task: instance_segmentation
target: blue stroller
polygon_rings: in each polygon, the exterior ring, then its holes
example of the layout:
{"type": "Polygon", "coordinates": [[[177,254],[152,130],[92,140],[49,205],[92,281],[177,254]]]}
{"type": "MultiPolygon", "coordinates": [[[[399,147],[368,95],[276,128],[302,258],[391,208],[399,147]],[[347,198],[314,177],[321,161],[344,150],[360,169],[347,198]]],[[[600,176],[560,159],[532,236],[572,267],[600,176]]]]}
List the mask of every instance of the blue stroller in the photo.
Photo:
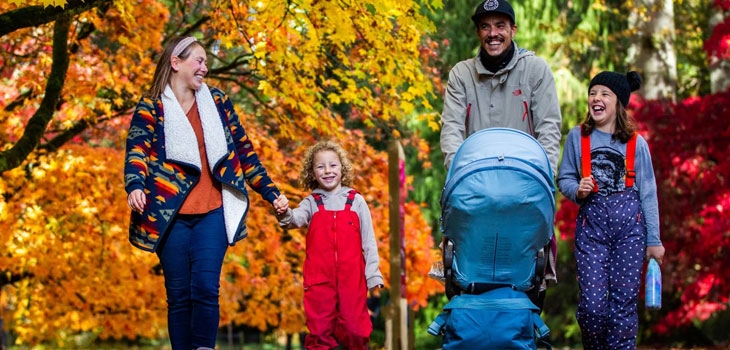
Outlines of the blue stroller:
{"type": "Polygon", "coordinates": [[[475,133],[466,139],[455,154],[441,197],[441,228],[443,235],[443,262],[446,294],[450,301],[429,328],[429,334],[443,335],[443,349],[487,348],[492,349],[536,349],[538,340],[546,338],[549,332],[539,315],[540,310],[533,301],[537,298],[545,273],[547,248],[553,235],[555,206],[553,174],[545,151],[533,137],[518,130],[503,128],[490,128],[475,133]]]}

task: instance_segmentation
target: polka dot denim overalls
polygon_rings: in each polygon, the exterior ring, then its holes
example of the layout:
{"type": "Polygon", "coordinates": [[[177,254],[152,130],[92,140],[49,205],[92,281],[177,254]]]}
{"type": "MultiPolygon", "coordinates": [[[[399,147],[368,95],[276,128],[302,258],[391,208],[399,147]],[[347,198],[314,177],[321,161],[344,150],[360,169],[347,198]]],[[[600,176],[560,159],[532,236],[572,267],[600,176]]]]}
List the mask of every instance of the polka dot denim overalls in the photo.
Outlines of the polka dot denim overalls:
{"type": "Polygon", "coordinates": [[[636,337],[638,329],[638,319],[637,308],[645,250],[646,231],[642,214],[639,193],[632,187],[619,192],[605,195],[594,193],[589,196],[579,210],[576,223],[575,248],[580,296],[576,317],[582,332],[583,345],[585,349],[634,349],[636,345],[636,337]]]}

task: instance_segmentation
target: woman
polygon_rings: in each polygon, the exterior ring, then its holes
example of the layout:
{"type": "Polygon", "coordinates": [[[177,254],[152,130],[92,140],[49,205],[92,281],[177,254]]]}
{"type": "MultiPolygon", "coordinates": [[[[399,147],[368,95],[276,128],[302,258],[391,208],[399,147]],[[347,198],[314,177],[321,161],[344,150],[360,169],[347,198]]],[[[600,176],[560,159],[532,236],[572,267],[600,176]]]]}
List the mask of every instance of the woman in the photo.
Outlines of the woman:
{"type": "Polygon", "coordinates": [[[125,169],[125,188],[128,194],[128,204],[131,209],[130,242],[140,249],[157,253],[163,270],[168,306],[168,329],[173,349],[214,349],[219,320],[219,280],[226,248],[247,236],[245,221],[249,202],[245,182],[280,212],[284,213],[286,199],[279,191],[260,162],[227,95],[220,90],[206,86],[202,81],[208,71],[205,48],[193,37],[182,37],[168,41],[156,68],[151,88],[139,102],[133,115],[127,139],[125,169]]]}

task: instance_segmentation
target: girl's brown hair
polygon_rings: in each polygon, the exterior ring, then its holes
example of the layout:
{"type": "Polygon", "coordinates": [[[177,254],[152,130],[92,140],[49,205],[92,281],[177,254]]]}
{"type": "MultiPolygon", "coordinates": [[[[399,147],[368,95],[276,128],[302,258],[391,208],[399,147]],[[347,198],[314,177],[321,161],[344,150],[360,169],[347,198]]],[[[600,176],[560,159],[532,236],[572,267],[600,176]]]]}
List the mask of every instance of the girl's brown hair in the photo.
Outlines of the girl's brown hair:
{"type": "MultiPolygon", "coordinates": [[[[623,104],[617,99],[616,104],[616,126],[612,138],[618,140],[622,143],[627,143],[634,133],[636,129],[633,119],[629,116],[623,104]]],[[[595,123],[589,110],[586,115],[585,119],[581,126],[581,134],[586,136],[590,135],[595,128],[595,123]]]]}
{"type": "Polygon", "coordinates": [[[319,187],[319,185],[315,177],[313,168],[314,158],[316,154],[322,151],[332,151],[337,154],[342,166],[341,173],[341,184],[345,186],[351,186],[352,180],[352,165],[347,156],[347,152],[342,147],[339,143],[331,141],[320,141],[308,149],[305,155],[304,162],[300,171],[300,179],[299,177],[300,186],[306,190],[313,190],[319,187]]]}
{"type": "MultiPolygon", "coordinates": [[[[175,37],[168,41],[163,50],[162,54],[157,63],[150,89],[145,93],[145,97],[155,98],[159,98],[164,91],[165,87],[169,82],[172,75],[172,68],[171,63],[172,53],[179,42],[187,37],[175,37]]],[[[176,56],[183,60],[188,58],[194,45],[204,48],[203,44],[198,41],[193,41],[176,56]]]]}

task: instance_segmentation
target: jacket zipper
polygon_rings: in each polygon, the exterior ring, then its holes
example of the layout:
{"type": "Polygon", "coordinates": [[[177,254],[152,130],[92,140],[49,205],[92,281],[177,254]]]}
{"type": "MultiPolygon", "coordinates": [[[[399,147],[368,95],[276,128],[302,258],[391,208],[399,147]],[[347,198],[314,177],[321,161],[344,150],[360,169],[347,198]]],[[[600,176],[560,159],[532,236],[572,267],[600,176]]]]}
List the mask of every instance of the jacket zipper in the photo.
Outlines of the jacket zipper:
{"type": "Polygon", "coordinates": [[[529,114],[529,108],[528,104],[526,100],[523,100],[524,114],[523,112],[522,118],[523,122],[527,118],[527,119],[529,134],[534,137],[534,135],[532,123],[531,118],[528,118],[529,114]]]}
{"type": "Polygon", "coordinates": [[[469,130],[470,116],[470,112],[472,104],[470,102],[467,106],[465,122],[465,133],[464,138],[466,138],[470,135],[469,130]]]}

